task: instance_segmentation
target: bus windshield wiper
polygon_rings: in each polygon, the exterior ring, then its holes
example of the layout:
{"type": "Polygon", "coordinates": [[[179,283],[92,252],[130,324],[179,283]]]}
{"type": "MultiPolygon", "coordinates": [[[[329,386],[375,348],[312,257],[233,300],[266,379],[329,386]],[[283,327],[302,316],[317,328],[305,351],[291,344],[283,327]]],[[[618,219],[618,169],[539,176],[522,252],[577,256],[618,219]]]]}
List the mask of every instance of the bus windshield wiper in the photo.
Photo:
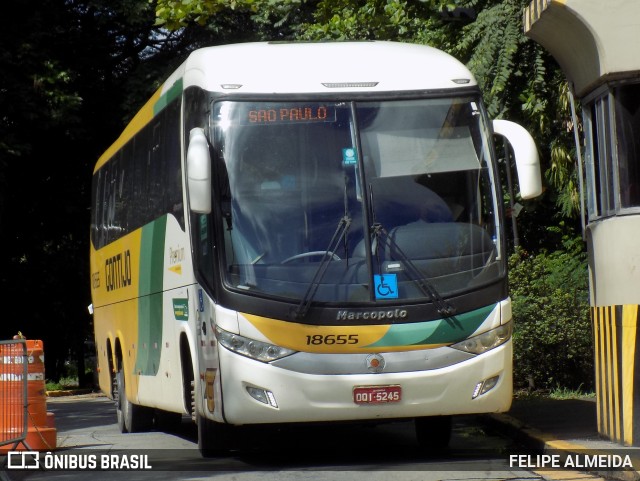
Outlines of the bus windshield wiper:
{"type": "MultiPolygon", "coordinates": [[[[456,308],[443,298],[432,283],[422,275],[419,270],[391,237],[382,224],[378,222],[374,222],[372,229],[372,233],[375,238],[376,250],[381,246],[385,246],[394,251],[400,258],[409,274],[409,278],[415,283],[423,294],[431,300],[436,308],[437,312],[445,318],[452,318],[456,312],[456,308]]],[[[380,272],[380,262],[378,262],[378,268],[380,272]]]]}
{"type": "Polygon", "coordinates": [[[310,307],[311,303],[328,267],[330,261],[336,258],[335,251],[346,235],[352,220],[346,213],[340,220],[327,248],[323,253],[321,260],[311,281],[300,303],[294,310],[294,315],[296,319],[302,319],[307,313],[310,307]]]}
{"type": "Polygon", "coordinates": [[[381,223],[377,221],[374,198],[373,186],[369,183],[369,207],[372,221],[371,230],[372,241],[371,246],[375,251],[378,272],[382,274],[380,255],[380,248],[385,246],[397,253],[404,263],[410,279],[414,282],[423,294],[430,299],[436,308],[437,312],[445,318],[453,318],[457,310],[450,303],[443,299],[433,284],[426,279],[419,270],[391,237],[387,231],[381,223]]]}

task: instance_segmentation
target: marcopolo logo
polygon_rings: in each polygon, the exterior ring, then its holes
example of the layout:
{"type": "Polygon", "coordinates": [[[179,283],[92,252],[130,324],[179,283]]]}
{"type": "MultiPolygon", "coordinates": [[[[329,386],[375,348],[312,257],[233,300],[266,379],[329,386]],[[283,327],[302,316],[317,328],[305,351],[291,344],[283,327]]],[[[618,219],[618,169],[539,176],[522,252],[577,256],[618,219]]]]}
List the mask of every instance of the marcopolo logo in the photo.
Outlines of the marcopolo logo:
{"type": "Polygon", "coordinates": [[[389,309],[387,310],[361,311],[339,310],[337,314],[337,320],[343,321],[346,320],[387,320],[408,319],[408,313],[406,309],[389,309]]]}

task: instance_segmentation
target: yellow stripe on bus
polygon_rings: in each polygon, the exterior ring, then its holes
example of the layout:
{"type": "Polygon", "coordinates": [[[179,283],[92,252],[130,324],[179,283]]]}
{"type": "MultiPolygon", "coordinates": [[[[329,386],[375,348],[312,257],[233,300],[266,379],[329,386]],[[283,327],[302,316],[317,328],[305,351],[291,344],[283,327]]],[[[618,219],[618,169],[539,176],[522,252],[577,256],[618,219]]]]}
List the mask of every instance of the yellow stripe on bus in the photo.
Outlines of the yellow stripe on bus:
{"type": "Polygon", "coordinates": [[[139,289],[140,250],[142,230],[138,229],[126,236],[96,251],[91,243],[91,272],[93,283],[93,298],[94,308],[138,297],[139,289]]]}
{"type": "Polygon", "coordinates": [[[405,351],[438,348],[449,344],[439,342],[426,344],[422,343],[415,344],[399,343],[392,343],[381,346],[375,343],[384,338],[392,326],[388,324],[376,325],[325,325],[319,326],[288,322],[244,313],[242,315],[271,342],[277,345],[298,351],[318,353],[367,353],[405,351]]]}
{"type": "Polygon", "coordinates": [[[316,326],[282,321],[249,314],[242,314],[249,322],[274,344],[299,351],[322,353],[360,353],[365,352],[362,347],[373,343],[382,338],[389,329],[390,325],[328,326],[316,326]]]}

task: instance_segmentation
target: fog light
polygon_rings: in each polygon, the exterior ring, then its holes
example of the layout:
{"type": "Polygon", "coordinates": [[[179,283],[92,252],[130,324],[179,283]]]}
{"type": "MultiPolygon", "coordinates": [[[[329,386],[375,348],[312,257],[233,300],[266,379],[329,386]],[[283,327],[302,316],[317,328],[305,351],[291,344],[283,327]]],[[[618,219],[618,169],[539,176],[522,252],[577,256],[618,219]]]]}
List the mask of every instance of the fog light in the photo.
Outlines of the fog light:
{"type": "Polygon", "coordinates": [[[479,395],[482,388],[483,382],[479,382],[474,389],[472,396],[472,399],[474,399],[479,395]]]}
{"type": "Polygon", "coordinates": [[[494,376],[478,383],[475,387],[472,395],[472,399],[476,399],[477,397],[486,393],[492,389],[497,385],[500,376],[494,376]]]}
{"type": "Polygon", "coordinates": [[[494,377],[487,379],[484,383],[481,390],[480,395],[484,394],[492,389],[497,385],[499,378],[499,376],[494,376],[494,377]]]}
{"type": "Polygon", "coordinates": [[[260,402],[275,408],[279,407],[278,406],[274,394],[270,391],[264,389],[253,387],[247,386],[246,389],[250,396],[260,402]]]}

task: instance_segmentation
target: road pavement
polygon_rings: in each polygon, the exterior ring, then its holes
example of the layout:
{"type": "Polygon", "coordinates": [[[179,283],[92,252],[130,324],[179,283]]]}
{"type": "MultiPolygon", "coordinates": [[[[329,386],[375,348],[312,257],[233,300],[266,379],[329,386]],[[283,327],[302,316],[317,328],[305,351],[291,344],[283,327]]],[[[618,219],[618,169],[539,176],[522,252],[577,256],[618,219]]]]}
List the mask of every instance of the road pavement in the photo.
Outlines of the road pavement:
{"type": "Polygon", "coordinates": [[[48,409],[55,413],[59,447],[51,457],[41,452],[38,460],[41,470],[8,470],[5,474],[12,481],[125,479],[130,480],[202,480],[209,479],[225,481],[316,480],[378,481],[452,480],[541,480],[542,476],[530,470],[509,466],[508,452],[526,452],[508,437],[486,429],[476,416],[456,418],[450,451],[436,456],[427,456],[419,449],[411,422],[397,422],[377,426],[357,424],[247,429],[242,431],[243,441],[237,450],[222,458],[204,459],[198,453],[196,427],[186,419],[172,432],[154,431],[145,433],[121,434],[116,426],[113,402],[98,394],[48,399],[48,409]],[[121,463],[126,457],[128,465],[105,471],[100,470],[103,458],[121,463]],[[88,467],[93,471],[69,469],[72,457],[76,467],[88,467]],[[135,467],[152,468],[121,470],[136,462],[135,467]]]}
{"type": "Polygon", "coordinates": [[[548,398],[516,399],[509,413],[455,418],[451,447],[447,452],[429,456],[419,449],[411,422],[397,422],[375,426],[362,424],[276,427],[244,429],[240,431],[240,444],[227,456],[203,460],[197,449],[197,431],[188,418],[170,431],[153,430],[145,433],[123,434],[117,429],[113,402],[98,393],[48,399],[48,410],[54,413],[58,432],[58,448],[52,457],[39,452],[40,469],[13,469],[4,471],[2,481],[79,480],[181,480],[260,481],[281,480],[414,481],[513,480],[596,481],[602,479],[625,481],[640,481],[638,448],[623,447],[602,438],[597,432],[595,399],[556,400],[548,398]],[[585,465],[585,461],[594,460],[594,465],[585,465]]]}

